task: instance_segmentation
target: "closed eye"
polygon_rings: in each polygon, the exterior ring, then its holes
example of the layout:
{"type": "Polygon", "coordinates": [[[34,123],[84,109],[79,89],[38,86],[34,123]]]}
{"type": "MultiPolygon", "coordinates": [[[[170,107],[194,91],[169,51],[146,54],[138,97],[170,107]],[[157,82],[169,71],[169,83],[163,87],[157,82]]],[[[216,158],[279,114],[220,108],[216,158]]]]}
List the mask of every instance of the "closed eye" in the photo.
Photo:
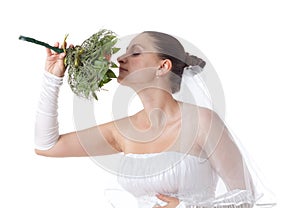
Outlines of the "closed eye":
{"type": "Polygon", "coordinates": [[[134,56],[138,56],[142,53],[139,52],[135,52],[130,55],[134,56]]]}

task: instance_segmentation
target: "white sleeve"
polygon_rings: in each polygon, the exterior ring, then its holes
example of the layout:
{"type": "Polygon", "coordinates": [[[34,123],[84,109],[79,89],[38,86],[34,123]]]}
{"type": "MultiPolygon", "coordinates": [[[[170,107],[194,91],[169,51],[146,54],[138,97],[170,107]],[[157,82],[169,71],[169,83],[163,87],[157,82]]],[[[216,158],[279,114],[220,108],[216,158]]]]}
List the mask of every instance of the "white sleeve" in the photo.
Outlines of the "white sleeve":
{"type": "Polygon", "coordinates": [[[35,124],[35,148],[41,150],[45,150],[49,149],[54,146],[57,141],[59,137],[59,127],[57,118],[58,116],[57,110],[58,108],[58,97],[59,89],[63,82],[63,77],[58,77],[46,71],[45,70],[43,78],[42,86],[39,103],[38,103],[36,119],[35,124]]]}

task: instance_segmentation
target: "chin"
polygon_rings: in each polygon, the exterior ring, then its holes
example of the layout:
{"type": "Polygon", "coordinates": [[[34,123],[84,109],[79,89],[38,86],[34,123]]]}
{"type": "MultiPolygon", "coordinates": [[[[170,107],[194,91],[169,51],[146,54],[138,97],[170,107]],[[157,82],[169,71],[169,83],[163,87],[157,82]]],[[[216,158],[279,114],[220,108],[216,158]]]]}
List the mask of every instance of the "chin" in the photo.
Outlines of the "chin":
{"type": "Polygon", "coordinates": [[[120,84],[124,85],[125,83],[124,82],[124,78],[121,77],[117,77],[117,82],[120,84]]]}
{"type": "Polygon", "coordinates": [[[117,82],[121,85],[125,85],[126,87],[126,83],[125,83],[123,78],[119,76],[117,78],[117,82]]]}
{"type": "Polygon", "coordinates": [[[119,77],[117,77],[117,82],[121,84],[121,78],[119,77]]]}

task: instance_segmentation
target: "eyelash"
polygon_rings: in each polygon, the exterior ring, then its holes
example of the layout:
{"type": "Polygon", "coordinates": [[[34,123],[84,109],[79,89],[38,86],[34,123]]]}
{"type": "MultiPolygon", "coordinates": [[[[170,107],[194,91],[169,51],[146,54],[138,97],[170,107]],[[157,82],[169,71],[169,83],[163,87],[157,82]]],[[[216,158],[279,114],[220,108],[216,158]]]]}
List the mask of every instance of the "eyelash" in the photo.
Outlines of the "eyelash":
{"type": "Polygon", "coordinates": [[[135,52],[130,55],[135,56],[137,56],[141,54],[142,53],[136,52],[135,52]]]}

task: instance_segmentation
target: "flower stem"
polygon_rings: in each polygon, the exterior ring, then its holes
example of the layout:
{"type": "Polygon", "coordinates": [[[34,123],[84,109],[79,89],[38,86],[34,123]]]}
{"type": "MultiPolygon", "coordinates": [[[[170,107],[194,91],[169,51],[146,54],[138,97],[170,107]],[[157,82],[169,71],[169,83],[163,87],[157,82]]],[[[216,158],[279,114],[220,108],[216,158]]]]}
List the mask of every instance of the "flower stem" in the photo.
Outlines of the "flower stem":
{"type": "Polygon", "coordinates": [[[54,47],[44,42],[28,37],[23,36],[19,36],[19,40],[27,41],[30,42],[34,43],[38,45],[45,46],[45,47],[50,49],[58,53],[60,53],[64,52],[64,50],[60,48],[56,47],[54,47]]]}

